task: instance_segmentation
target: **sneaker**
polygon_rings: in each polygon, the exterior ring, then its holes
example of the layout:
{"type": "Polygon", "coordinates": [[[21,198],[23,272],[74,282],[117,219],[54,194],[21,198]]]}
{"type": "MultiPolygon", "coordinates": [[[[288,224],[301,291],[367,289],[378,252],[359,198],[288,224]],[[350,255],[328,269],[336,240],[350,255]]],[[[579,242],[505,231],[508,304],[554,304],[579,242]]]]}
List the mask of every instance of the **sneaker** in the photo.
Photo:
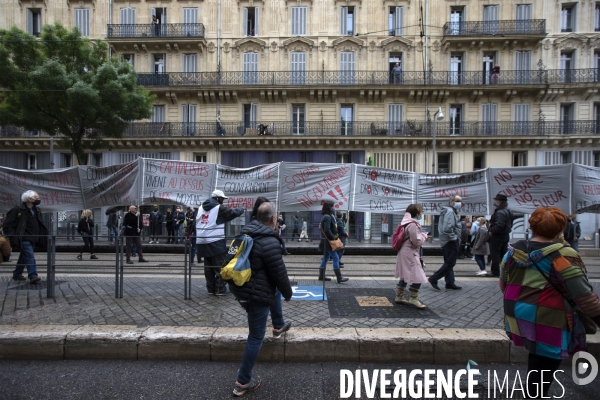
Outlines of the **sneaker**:
{"type": "Polygon", "coordinates": [[[213,294],[216,296],[223,296],[231,292],[226,288],[221,288],[223,289],[217,289],[215,293],[213,294]]]}
{"type": "Polygon", "coordinates": [[[159,244],[159,241],[157,240],[153,243],[158,244],[159,244]]]}
{"type": "Polygon", "coordinates": [[[472,258],[471,256],[471,260],[474,261],[475,259],[474,255],[472,258]]]}
{"type": "Polygon", "coordinates": [[[13,276],[13,280],[16,281],[24,281],[28,279],[21,275],[17,276],[13,276]]]}
{"type": "Polygon", "coordinates": [[[273,331],[273,337],[276,338],[280,338],[282,334],[289,330],[291,328],[292,324],[291,322],[286,322],[283,327],[282,327],[278,329],[274,328],[273,331]]]}
{"type": "Polygon", "coordinates": [[[476,275],[481,276],[487,275],[487,272],[485,271],[480,271],[476,273],[476,275]]]}
{"type": "Polygon", "coordinates": [[[126,264],[134,264],[134,262],[130,260],[128,260],[127,259],[126,264]]]}
{"type": "Polygon", "coordinates": [[[426,308],[426,305],[425,305],[418,300],[418,298],[410,298],[407,303],[408,304],[413,306],[419,309],[423,309],[426,308]]]}
{"type": "Polygon", "coordinates": [[[30,284],[36,284],[40,281],[42,281],[40,280],[42,279],[37,276],[30,278],[30,284]]]}
{"type": "Polygon", "coordinates": [[[149,262],[143,258],[139,258],[138,262],[143,263],[149,262]]]}
{"type": "Polygon", "coordinates": [[[233,392],[233,396],[236,397],[240,397],[247,393],[248,392],[255,390],[259,388],[261,384],[261,380],[260,377],[253,377],[249,383],[242,385],[236,381],[234,387],[233,392]]]}
{"type": "Polygon", "coordinates": [[[82,260],[82,255],[81,254],[77,256],[78,261],[79,260],[82,260]]]}
{"type": "Polygon", "coordinates": [[[92,255],[91,254],[90,259],[96,260],[99,258],[95,255],[92,255]]]}

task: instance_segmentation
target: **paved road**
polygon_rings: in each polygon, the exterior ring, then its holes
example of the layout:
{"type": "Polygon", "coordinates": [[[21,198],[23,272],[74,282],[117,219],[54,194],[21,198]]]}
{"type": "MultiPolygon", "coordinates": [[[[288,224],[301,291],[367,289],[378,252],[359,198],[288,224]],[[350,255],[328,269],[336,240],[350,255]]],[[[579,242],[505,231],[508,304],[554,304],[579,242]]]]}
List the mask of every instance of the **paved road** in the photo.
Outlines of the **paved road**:
{"type": "MultiPolygon", "coordinates": [[[[239,363],[193,362],[97,361],[83,360],[79,361],[0,361],[0,383],[2,399],[120,399],[230,399],[239,363]]],[[[466,365],[444,366],[435,366],[404,364],[399,361],[396,365],[342,363],[325,363],[303,364],[283,363],[257,364],[253,373],[264,381],[259,389],[246,395],[248,399],[275,400],[289,399],[326,400],[340,398],[340,370],[367,369],[371,377],[374,369],[406,369],[408,374],[415,369],[462,369],[466,365]]],[[[596,398],[600,387],[600,377],[587,386],[577,386],[572,382],[570,366],[562,366],[566,371],[557,376],[561,386],[554,382],[550,395],[572,400],[588,400],[596,398]]],[[[506,398],[506,388],[502,397],[499,388],[493,397],[493,385],[487,384],[487,372],[504,377],[507,371],[511,388],[518,374],[525,381],[526,369],[524,365],[481,365],[483,391],[478,398],[506,398]],[[486,391],[490,385],[490,397],[486,391]]],[[[360,397],[350,397],[365,399],[369,398],[363,384],[360,397]]],[[[512,398],[522,398],[519,391],[515,391],[512,398]]],[[[379,392],[372,398],[380,399],[379,392]]]]}

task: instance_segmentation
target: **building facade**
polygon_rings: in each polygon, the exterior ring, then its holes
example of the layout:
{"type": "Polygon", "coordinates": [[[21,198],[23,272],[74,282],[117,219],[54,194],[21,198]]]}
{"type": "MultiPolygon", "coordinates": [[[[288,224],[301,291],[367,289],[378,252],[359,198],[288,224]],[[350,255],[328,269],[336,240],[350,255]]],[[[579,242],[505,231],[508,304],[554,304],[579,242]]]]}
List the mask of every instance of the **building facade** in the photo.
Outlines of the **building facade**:
{"type": "MultiPolygon", "coordinates": [[[[208,162],[244,167],[279,161],[364,163],[371,158],[377,167],[432,173],[459,173],[489,167],[561,164],[573,162],[600,167],[600,2],[588,0],[573,1],[407,0],[215,0],[163,1],[51,0],[40,1],[6,0],[0,6],[0,28],[15,26],[37,35],[43,24],[59,21],[67,27],[79,27],[83,35],[108,40],[111,55],[131,62],[138,73],[138,83],[157,95],[151,120],[133,122],[122,139],[107,140],[107,148],[91,155],[90,164],[101,166],[130,161],[138,156],[208,162]]],[[[43,168],[72,165],[73,156],[57,148],[51,161],[47,135],[3,126],[2,164],[17,168],[43,168]]],[[[583,229],[589,233],[599,227],[594,217],[583,229]]],[[[355,216],[358,237],[364,217],[355,216]]]]}

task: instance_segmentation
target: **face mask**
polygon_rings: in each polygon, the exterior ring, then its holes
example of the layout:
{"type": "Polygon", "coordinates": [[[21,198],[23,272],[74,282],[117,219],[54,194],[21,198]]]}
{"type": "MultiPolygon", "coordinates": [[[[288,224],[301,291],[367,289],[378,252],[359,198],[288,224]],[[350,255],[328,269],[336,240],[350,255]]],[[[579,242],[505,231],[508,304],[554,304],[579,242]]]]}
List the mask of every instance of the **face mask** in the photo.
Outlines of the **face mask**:
{"type": "Polygon", "coordinates": [[[456,210],[460,210],[462,206],[462,203],[460,202],[455,202],[454,207],[456,210]]]}
{"type": "Polygon", "coordinates": [[[154,211],[158,211],[158,208],[154,208],[154,211]]]}
{"type": "Polygon", "coordinates": [[[500,203],[498,203],[494,202],[494,208],[498,208],[500,205],[500,203]]]}
{"type": "Polygon", "coordinates": [[[35,200],[33,204],[36,206],[40,205],[41,204],[41,200],[40,199],[36,199],[38,200],[35,200]]]}

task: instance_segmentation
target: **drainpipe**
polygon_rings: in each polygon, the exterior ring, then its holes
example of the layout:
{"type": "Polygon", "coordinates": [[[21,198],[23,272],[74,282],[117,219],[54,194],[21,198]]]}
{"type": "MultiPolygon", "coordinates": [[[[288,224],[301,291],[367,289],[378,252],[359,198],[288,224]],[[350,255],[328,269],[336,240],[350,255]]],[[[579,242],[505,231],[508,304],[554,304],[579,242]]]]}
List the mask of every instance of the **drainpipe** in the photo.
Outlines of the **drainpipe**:
{"type": "MultiPolygon", "coordinates": [[[[218,8],[217,29],[217,72],[219,76],[220,81],[221,65],[221,0],[218,0],[217,3],[218,8]]],[[[216,115],[220,117],[220,101],[219,96],[216,96],[216,115]]]]}
{"type": "MultiPolygon", "coordinates": [[[[425,0],[425,49],[422,50],[425,52],[425,65],[423,66],[424,76],[427,84],[428,73],[429,55],[428,50],[429,52],[429,0],[425,0]]],[[[428,131],[429,126],[427,122],[428,110],[428,97],[425,100],[425,113],[424,118],[426,130],[426,136],[429,132],[428,131]]],[[[426,161],[424,173],[428,173],[428,165],[426,161]]],[[[425,154],[425,158],[427,161],[427,154],[428,150],[426,146],[425,154]]]]}

